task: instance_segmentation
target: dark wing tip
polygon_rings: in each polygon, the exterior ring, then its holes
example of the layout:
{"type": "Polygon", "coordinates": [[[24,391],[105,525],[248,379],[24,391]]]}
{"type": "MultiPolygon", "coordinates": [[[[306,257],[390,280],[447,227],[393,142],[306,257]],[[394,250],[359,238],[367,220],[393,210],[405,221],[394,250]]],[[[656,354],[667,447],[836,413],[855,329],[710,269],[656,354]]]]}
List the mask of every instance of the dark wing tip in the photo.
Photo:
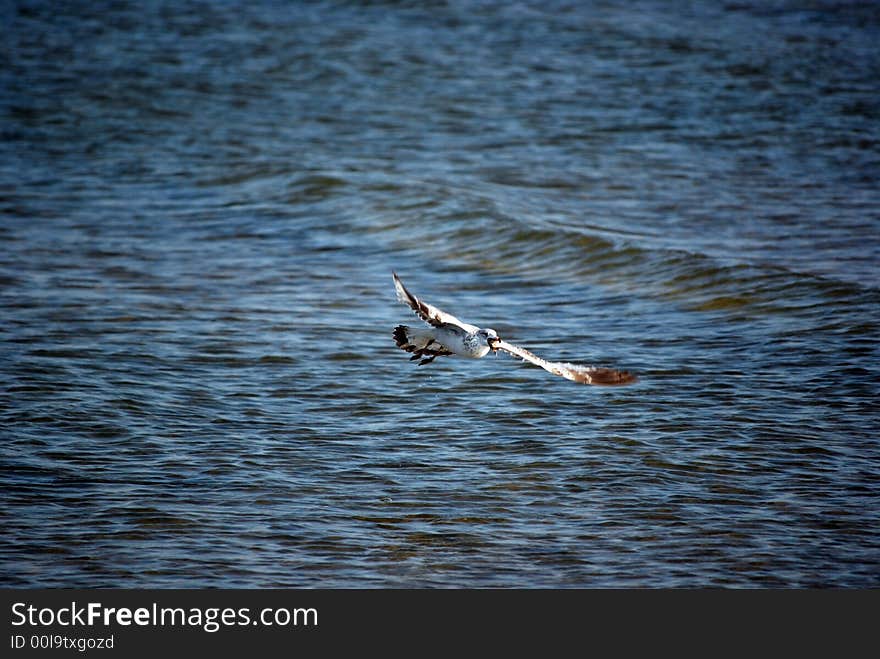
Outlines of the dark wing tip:
{"type": "Polygon", "coordinates": [[[398,298],[410,302],[415,298],[406,288],[401,280],[396,273],[397,272],[392,271],[393,279],[395,286],[395,288],[398,294],[398,298]]]}
{"type": "Polygon", "coordinates": [[[629,372],[617,370],[609,368],[596,368],[590,370],[588,375],[589,379],[589,383],[596,385],[603,385],[610,386],[631,384],[638,381],[638,377],[629,372]]]}

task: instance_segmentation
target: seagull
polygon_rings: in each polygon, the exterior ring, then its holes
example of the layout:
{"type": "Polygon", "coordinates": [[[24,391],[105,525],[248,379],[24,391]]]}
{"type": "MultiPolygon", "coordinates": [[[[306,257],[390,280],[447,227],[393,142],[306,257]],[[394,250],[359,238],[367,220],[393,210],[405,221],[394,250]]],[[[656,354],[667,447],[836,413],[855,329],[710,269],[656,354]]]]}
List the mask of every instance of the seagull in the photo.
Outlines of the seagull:
{"type": "Polygon", "coordinates": [[[496,354],[500,350],[545,369],[549,372],[579,383],[594,385],[623,385],[636,382],[637,378],[628,372],[602,367],[589,367],[568,363],[546,361],[529,351],[502,340],[494,329],[482,328],[466,323],[434,306],[424,302],[407,290],[396,273],[392,273],[398,300],[408,305],[430,327],[426,328],[415,328],[405,325],[397,325],[393,331],[393,337],[398,347],[412,354],[411,360],[419,360],[419,366],[430,363],[440,356],[456,355],[471,358],[482,358],[491,351],[496,354]]]}

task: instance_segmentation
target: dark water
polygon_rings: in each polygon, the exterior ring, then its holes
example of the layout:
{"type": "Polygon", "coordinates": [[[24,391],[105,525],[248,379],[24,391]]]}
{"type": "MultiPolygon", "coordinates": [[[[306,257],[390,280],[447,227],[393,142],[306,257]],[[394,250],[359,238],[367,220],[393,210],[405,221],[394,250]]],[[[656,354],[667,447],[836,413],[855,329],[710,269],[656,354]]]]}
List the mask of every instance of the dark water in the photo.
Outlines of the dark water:
{"type": "Polygon", "coordinates": [[[344,3],[196,2],[26,2],[0,1],[0,461],[0,584],[7,586],[258,587],[880,586],[880,350],[880,5],[866,2],[482,2],[344,3]],[[414,319],[393,297],[392,268],[420,296],[550,358],[619,366],[640,373],[639,385],[614,389],[582,387],[505,357],[414,366],[391,342],[391,327],[414,319]]]}

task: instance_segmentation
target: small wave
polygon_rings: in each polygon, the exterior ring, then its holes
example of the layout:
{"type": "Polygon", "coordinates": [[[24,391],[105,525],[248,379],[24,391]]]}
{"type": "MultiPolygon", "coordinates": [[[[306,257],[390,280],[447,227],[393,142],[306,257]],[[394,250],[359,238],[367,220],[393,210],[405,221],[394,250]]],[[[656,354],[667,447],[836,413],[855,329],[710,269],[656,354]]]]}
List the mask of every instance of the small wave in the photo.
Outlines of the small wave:
{"type": "Polygon", "coordinates": [[[461,199],[462,190],[449,190],[433,208],[404,212],[389,219],[377,219],[380,232],[393,243],[394,249],[428,255],[437,264],[529,280],[601,286],[623,294],[666,299],[696,311],[734,313],[757,311],[764,313],[814,309],[877,294],[873,288],[768,263],[740,262],[703,253],[652,245],[653,237],[642,233],[609,229],[586,223],[577,226],[506,212],[490,198],[471,192],[472,199],[461,199]]]}

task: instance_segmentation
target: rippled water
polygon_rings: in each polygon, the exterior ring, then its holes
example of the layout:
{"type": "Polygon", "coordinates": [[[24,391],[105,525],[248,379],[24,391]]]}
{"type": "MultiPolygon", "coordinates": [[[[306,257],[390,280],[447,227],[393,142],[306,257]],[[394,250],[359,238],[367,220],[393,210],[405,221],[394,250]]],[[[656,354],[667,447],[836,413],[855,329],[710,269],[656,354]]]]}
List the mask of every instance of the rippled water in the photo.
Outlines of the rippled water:
{"type": "Polygon", "coordinates": [[[880,360],[880,13],[874,3],[448,2],[417,3],[119,2],[12,2],[0,4],[0,424],[2,460],[0,581],[5,586],[256,587],[879,586],[880,582],[880,360]],[[632,388],[582,387],[505,357],[414,366],[392,343],[391,328],[414,317],[393,298],[392,268],[419,296],[547,357],[627,368],[641,377],[632,388]]]}

